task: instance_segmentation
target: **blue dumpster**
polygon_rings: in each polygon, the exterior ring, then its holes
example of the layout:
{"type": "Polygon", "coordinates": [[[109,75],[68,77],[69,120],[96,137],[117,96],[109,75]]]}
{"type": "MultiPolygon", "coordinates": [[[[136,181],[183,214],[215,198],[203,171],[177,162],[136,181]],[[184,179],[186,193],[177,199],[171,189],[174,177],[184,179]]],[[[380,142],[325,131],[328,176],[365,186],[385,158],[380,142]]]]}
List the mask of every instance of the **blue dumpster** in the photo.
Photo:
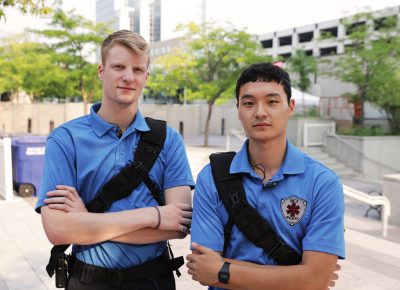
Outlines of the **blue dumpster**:
{"type": "Polygon", "coordinates": [[[12,152],[13,174],[13,181],[15,190],[22,196],[25,197],[36,195],[36,192],[40,190],[44,159],[45,145],[47,137],[45,136],[18,136],[12,138],[12,152]]]}

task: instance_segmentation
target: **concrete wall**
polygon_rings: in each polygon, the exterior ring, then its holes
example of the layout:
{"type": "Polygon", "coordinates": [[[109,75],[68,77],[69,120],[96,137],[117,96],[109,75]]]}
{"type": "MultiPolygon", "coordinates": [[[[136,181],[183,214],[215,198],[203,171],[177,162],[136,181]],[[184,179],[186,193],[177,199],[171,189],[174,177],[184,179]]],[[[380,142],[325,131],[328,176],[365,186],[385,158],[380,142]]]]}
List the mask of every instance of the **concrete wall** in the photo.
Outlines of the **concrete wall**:
{"type": "MultiPolygon", "coordinates": [[[[32,134],[48,134],[50,131],[50,121],[54,121],[54,126],[56,127],[67,121],[80,116],[84,114],[83,103],[48,104],[44,103],[24,104],[12,104],[8,102],[0,102],[0,133],[10,134],[27,133],[28,123],[29,117],[32,121],[32,134]]],[[[207,104],[196,104],[186,105],[168,104],[164,105],[152,104],[140,104],[140,109],[143,115],[167,121],[169,125],[179,130],[179,123],[183,121],[184,131],[184,135],[198,135],[204,133],[206,117],[208,112],[208,108],[207,104]]],[[[226,135],[231,129],[241,129],[241,125],[237,113],[235,101],[231,101],[221,105],[215,105],[213,109],[210,125],[210,134],[222,134],[226,135]],[[224,119],[224,129],[221,127],[224,119]]],[[[293,118],[289,120],[287,135],[289,139],[295,146],[303,146],[303,125],[305,122],[312,123],[331,122],[331,120],[326,120],[306,118],[293,118]]]]}
{"type": "Polygon", "coordinates": [[[389,217],[389,223],[398,226],[400,226],[400,174],[392,174],[390,175],[385,175],[383,178],[383,195],[387,197],[389,200],[391,204],[391,214],[389,217]]]}
{"type": "Polygon", "coordinates": [[[42,134],[47,135],[50,131],[50,121],[54,122],[54,128],[65,122],[72,119],[83,115],[84,108],[82,103],[48,104],[50,103],[20,104],[13,104],[9,102],[0,102],[0,132],[7,134],[28,133],[28,119],[31,119],[31,133],[36,134],[42,134]]]}
{"type": "Polygon", "coordinates": [[[382,180],[382,176],[389,173],[400,172],[400,154],[398,154],[398,150],[400,147],[400,137],[396,136],[378,137],[367,137],[339,136],[344,142],[332,136],[327,136],[327,146],[324,147],[324,151],[330,154],[346,164],[350,167],[359,172],[366,178],[373,180],[382,180]]]}
{"type": "MultiPolygon", "coordinates": [[[[50,121],[54,122],[54,128],[67,121],[83,115],[84,111],[83,103],[74,103],[56,104],[44,103],[22,104],[13,104],[9,102],[0,102],[0,134],[15,134],[28,132],[28,119],[31,119],[31,133],[36,134],[49,134],[50,130],[50,121]]],[[[183,121],[184,129],[184,135],[196,135],[204,133],[204,129],[208,108],[206,104],[181,105],[171,104],[164,105],[148,104],[141,104],[140,109],[144,116],[165,120],[173,127],[179,130],[179,123],[183,121]]],[[[237,111],[234,102],[229,102],[220,106],[214,105],[210,126],[210,134],[222,134],[222,119],[224,119],[224,135],[232,128],[240,129],[241,126],[237,116],[237,111]]]]}

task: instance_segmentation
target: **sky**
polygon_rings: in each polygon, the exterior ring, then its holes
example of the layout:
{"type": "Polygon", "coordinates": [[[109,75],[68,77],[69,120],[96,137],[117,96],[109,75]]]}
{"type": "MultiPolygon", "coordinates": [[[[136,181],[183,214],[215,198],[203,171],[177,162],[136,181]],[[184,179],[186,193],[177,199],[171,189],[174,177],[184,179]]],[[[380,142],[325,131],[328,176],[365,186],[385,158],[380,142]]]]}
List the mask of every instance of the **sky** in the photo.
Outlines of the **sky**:
{"type": "MultiPolygon", "coordinates": [[[[229,22],[238,28],[245,29],[250,33],[258,35],[271,32],[308,24],[334,19],[365,10],[367,8],[374,10],[395,6],[400,6],[400,0],[292,0],[207,0],[206,18],[216,20],[221,23],[229,22]]],[[[13,9],[7,9],[6,12],[7,21],[0,20],[0,37],[6,35],[22,32],[24,28],[29,27],[40,28],[44,23],[37,17],[22,15],[13,9]]],[[[64,8],[68,10],[74,8],[80,14],[91,20],[95,20],[95,4],[96,0],[64,0],[64,8]]],[[[173,4],[181,2],[195,1],[197,0],[170,0],[173,4]]],[[[165,39],[175,36],[171,30],[170,34],[162,36],[165,39]]],[[[174,8],[178,13],[184,13],[177,4],[174,8]]],[[[163,0],[166,4],[169,0],[163,0]]]]}

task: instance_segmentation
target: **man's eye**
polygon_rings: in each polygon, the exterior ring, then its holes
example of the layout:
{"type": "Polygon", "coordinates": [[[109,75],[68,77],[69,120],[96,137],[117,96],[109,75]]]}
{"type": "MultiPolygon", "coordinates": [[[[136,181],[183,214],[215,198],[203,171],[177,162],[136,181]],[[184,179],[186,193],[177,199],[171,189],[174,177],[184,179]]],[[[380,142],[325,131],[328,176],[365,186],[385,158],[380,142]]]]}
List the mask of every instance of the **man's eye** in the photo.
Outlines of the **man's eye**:
{"type": "Polygon", "coordinates": [[[244,102],[243,105],[246,106],[251,106],[254,104],[251,102],[244,102]]]}

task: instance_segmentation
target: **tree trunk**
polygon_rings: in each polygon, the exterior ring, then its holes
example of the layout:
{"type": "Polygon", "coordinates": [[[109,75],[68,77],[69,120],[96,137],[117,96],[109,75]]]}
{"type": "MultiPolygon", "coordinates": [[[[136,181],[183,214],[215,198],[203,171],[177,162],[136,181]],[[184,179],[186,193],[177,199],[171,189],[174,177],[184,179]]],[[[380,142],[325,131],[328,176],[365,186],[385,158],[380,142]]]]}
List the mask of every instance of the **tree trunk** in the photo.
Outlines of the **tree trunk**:
{"type": "Polygon", "coordinates": [[[365,114],[364,110],[365,104],[365,95],[366,93],[364,89],[361,91],[360,98],[360,107],[361,105],[360,112],[360,126],[363,127],[364,125],[365,114]]]}
{"type": "Polygon", "coordinates": [[[360,102],[361,107],[360,110],[361,108],[360,124],[362,128],[364,126],[365,112],[364,113],[365,104],[367,93],[369,88],[368,88],[370,72],[370,71],[367,65],[366,72],[364,79],[364,83],[361,87],[360,94],[360,98],[361,104],[360,102]]]}
{"type": "Polygon", "coordinates": [[[209,143],[208,142],[209,132],[210,118],[211,120],[212,111],[214,103],[214,100],[210,100],[209,102],[208,100],[208,111],[206,120],[205,124],[204,139],[204,146],[207,147],[208,147],[209,143]]]}
{"type": "Polygon", "coordinates": [[[384,108],[385,113],[386,112],[390,126],[391,130],[391,133],[396,135],[400,133],[400,107],[388,107],[384,108]]]}

